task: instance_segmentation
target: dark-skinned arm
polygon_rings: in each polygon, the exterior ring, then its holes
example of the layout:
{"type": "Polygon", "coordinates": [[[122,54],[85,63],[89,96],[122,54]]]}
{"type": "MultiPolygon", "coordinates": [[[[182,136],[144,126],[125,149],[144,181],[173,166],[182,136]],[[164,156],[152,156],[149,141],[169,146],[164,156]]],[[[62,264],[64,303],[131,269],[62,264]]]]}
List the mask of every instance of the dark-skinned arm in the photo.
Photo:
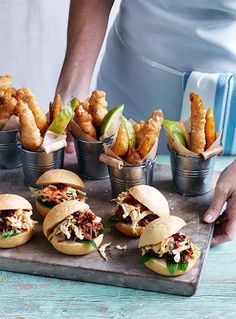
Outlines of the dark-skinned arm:
{"type": "Polygon", "coordinates": [[[56,94],[60,94],[63,104],[67,103],[72,97],[77,96],[78,98],[83,100],[88,97],[88,93],[96,61],[103,42],[107,27],[109,16],[114,0],[71,0],[69,14],[67,38],[67,47],[63,65],[56,89],[56,94]]]}

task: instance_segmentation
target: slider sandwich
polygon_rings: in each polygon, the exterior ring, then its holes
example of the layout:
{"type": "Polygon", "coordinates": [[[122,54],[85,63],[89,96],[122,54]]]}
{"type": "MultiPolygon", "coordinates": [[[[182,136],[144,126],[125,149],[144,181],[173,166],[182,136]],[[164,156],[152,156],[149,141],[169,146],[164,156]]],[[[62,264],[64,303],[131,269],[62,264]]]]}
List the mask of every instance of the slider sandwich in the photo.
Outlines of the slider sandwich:
{"type": "Polygon", "coordinates": [[[60,203],[65,201],[76,200],[84,202],[86,198],[86,193],[82,191],[84,188],[84,184],[80,177],[74,173],[70,171],[63,169],[54,169],[46,172],[41,175],[35,183],[40,187],[39,189],[31,188],[30,189],[33,193],[32,197],[35,197],[36,201],[36,209],[41,216],[45,217],[50,210],[56,205],[60,203]]]}
{"type": "Polygon", "coordinates": [[[144,230],[139,240],[138,248],[141,248],[142,254],[141,261],[146,267],[159,274],[166,276],[175,276],[184,274],[192,269],[200,255],[200,249],[192,243],[192,239],[188,236],[179,231],[180,229],[186,225],[184,220],[176,216],[165,216],[151,222],[144,230]]]}
{"type": "Polygon", "coordinates": [[[117,205],[114,215],[109,219],[108,224],[113,225],[121,232],[128,236],[135,237],[139,237],[146,226],[152,221],[162,216],[169,215],[169,208],[168,203],[164,195],[155,188],[147,185],[138,185],[130,188],[125,192],[120,193],[117,198],[113,200],[117,205]]]}
{"type": "Polygon", "coordinates": [[[94,214],[86,203],[80,202],[76,200],[72,200],[63,202],[55,206],[46,216],[43,223],[43,232],[46,237],[54,247],[57,250],[65,254],[72,255],[82,255],[87,254],[97,249],[97,247],[101,244],[103,237],[103,225],[101,222],[101,218],[94,214]]]}
{"type": "Polygon", "coordinates": [[[32,207],[30,203],[24,198],[20,196],[12,194],[2,194],[0,197],[0,248],[12,248],[21,245],[25,243],[32,237],[34,229],[36,222],[31,219],[32,211],[32,207]]]}

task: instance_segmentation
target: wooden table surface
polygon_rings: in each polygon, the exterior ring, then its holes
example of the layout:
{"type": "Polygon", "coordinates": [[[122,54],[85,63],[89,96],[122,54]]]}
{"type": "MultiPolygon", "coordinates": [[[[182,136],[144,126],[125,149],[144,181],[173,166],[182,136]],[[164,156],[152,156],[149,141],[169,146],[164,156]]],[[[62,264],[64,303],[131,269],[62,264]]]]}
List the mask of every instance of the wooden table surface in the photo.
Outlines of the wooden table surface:
{"type": "MultiPolygon", "coordinates": [[[[93,318],[118,318],[122,319],[129,318],[162,318],[166,319],[171,318],[180,319],[178,318],[224,319],[228,318],[232,319],[236,318],[236,240],[210,249],[207,259],[204,265],[200,282],[197,293],[192,297],[184,297],[124,288],[66,280],[50,278],[0,271],[0,317],[1,319],[62,318],[84,318],[88,319],[93,318]]],[[[233,157],[222,157],[217,159],[216,166],[216,170],[221,170],[233,161],[233,157]]],[[[167,156],[159,156],[158,163],[165,164],[169,161],[167,156]]]]}

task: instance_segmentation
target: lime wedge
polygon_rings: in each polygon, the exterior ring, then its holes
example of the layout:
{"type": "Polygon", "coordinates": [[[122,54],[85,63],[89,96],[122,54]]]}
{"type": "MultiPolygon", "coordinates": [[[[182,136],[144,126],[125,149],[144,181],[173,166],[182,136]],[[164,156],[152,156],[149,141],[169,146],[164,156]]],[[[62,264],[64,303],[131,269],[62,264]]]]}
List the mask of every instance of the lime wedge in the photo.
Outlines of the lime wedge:
{"type": "Polygon", "coordinates": [[[73,98],[67,105],[58,115],[51,124],[48,129],[48,130],[57,134],[64,134],[67,127],[73,115],[73,112],[76,107],[78,103],[78,102],[77,98],[73,98]]]}
{"type": "Polygon", "coordinates": [[[175,140],[176,140],[181,144],[186,147],[187,147],[187,141],[186,134],[183,128],[177,121],[165,120],[163,122],[163,126],[166,132],[167,132],[172,135],[175,140]]]}
{"type": "Polygon", "coordinates": [[[121,123],[123,124],[126,130],[128,137],[129,146],[131,147],[135,147],[136,143],[136,134],[132,124],[130,122],[127,118],[122,115],[121,114],[120,119],[121,123]]]}
{"type": "Polygon", "coordinates": [[[100,133],[103,138],[111,137],[112,136],[116,134],[117,134],[119,128],[120,122],[120,116],[121,116],[124,109],[124,105],[123,104],[121,105],[116,106],[109,111],[104,118],[101,124],[100,133]]]}

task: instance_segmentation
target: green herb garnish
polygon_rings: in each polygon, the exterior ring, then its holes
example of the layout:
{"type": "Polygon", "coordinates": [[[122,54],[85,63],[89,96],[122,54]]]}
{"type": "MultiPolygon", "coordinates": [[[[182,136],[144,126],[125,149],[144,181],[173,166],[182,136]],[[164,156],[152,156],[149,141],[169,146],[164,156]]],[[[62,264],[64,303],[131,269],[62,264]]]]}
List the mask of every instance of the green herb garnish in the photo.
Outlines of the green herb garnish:
{"type": "Polygon", "coordinates": [[[187,270],[188,266],[188,262],[184,263],[175,263],[168,261],[166,261],[167,269],[170,275],[172,275],[178,270],[180,270],[184,272],[187,270]]]}
{"type": "Polygon", "coordinates": [[[140,259],[140,263],[143,265],[150,260],[156,257],[148,255],[143,255],[140,259]]]}
{"type": "Polygon", "coordinates": [[[97,249],[97,246],[94,240],[89,240],[85,239],[81,240],[77,239],[76,242],[81,243],[87,244],[92,246],[97,249]]]}
{"type": "Polygon", "coordinates": [[[7,238],[15,236],[19,234],[18,232],[8,231],[4,232],[3,232],[1,236],[2,238],[7,239],[7,238]]]}
{"type": "Polygon", "coordinates": [[[114,217],[114,215],[110,217],[107,221],[104,226],[104,228],[102,232],[102,234],[106,235],[106,234],[110,232],[112,227],[113,226],[117,224],[125,223],[125,220],[124,222],[122,221],[113,219],[114,217]]]}

